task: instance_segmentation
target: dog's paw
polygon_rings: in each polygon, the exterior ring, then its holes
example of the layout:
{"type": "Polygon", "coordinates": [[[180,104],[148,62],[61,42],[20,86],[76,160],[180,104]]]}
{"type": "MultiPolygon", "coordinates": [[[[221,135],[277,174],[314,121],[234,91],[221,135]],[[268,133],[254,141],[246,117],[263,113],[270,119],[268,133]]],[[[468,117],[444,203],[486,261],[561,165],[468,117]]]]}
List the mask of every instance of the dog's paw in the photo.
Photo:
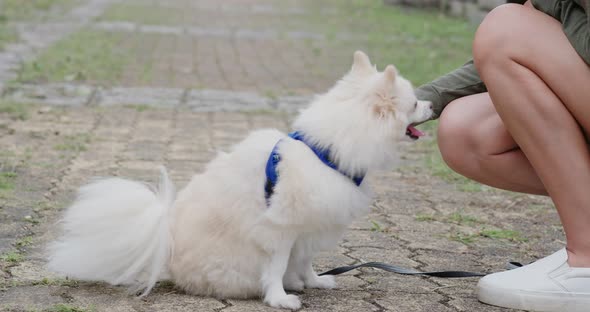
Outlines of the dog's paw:
{"type": "Polygon", "coordinates": [[[332,289],[336,287],[336,282],[334,276],[330,275],[326,275],[322,276],[316,276],[312,279],[306,281],[305,286],[308,288],[331,289],[332,289]]]}
{"type": "Polygon", "coordinates": [[[299,298],[295,295],[282,295],[284,296],[279,296],[271,298],[267,298],[266,297],[265,302],[272,307],[276,308],[280,308],[293,310],[297,310],[301,308],[301,303],[299,298]]]}

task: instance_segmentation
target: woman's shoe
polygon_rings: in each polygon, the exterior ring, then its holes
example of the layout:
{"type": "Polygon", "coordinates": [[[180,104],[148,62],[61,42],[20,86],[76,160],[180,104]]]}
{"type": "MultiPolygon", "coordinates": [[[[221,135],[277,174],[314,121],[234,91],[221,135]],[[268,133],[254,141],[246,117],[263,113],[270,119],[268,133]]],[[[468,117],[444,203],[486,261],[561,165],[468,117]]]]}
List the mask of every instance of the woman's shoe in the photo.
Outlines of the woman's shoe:
{"type": "Polygon", "coordinates": [[[590,268],[571,268],[567,262],[568,257],[566,250],[562,249],[554,254],[528,265],[512,270],[487,275],[480,280],[477,286],[478,299],[482,302],[492,305],[510,308],[534,311],[567,312],[590,312],[590,268]]]}

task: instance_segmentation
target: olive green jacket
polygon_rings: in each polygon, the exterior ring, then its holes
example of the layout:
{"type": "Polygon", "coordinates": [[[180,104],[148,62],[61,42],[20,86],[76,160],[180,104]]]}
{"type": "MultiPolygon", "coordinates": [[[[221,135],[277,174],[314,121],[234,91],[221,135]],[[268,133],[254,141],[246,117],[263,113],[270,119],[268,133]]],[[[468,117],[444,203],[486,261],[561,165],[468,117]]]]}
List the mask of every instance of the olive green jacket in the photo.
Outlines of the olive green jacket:
{"type": "MultiPolygon", "coordinates": [[[[416,94],[418,99],[431,101],[433,103],[434,115],[433,119],[438,118],[446,105],[456,99],[466,96],[479,93],[487,92],[486,87],[479,76],[472,60],[461,67],[439,78],[416,89],[416,94]]],[[[590,7],[590,0],[532,0],[533,5],[538,9],[554,17],[562,23],[564,31],[572,45],[585,61],[590,64],[590,30],[588,25],[590,25],[590,15],[585,8],[590,7]]],[[[517,0],[515,2],[521,2],[517,0]]]]}

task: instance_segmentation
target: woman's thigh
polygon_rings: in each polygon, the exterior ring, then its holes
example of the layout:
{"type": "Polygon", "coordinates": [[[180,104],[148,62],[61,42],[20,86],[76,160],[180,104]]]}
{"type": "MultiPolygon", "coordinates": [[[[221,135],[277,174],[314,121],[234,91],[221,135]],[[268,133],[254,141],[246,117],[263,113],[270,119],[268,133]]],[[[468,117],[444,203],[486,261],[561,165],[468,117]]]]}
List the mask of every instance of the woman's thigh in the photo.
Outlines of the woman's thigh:
{"type": "MultiPolygon", "coordinates": [[[[503,5],[490,13],[479,28],[474,43],[474,55],[478,69],[485,68],[487,62],[492,66],[498,65],[494,58],[504,57],[534,72],[555,94],[566,107],[578,123],[587,133],[590,128],[590,70],[588,66],[574,49],[563,31],[561,24],[552,17],[533,8],[519,5],[503,5]]],[[[510,103],[510,105],[522,105],[522,103],[510,103]]],[[[523,113],[528,108],[523,107],[523,113]]]]}

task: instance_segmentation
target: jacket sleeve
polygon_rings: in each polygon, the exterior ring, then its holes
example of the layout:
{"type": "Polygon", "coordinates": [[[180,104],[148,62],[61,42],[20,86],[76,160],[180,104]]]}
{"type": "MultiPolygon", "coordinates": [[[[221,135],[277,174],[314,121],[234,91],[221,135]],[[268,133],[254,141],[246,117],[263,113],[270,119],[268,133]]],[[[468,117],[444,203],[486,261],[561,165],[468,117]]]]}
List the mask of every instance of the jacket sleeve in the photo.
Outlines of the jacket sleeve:
{"type": "Polygon", "coordinates": [[[446,105],[452,101],[461,97],[479,93],[487,92],[487,90],[475,68],[472,60],[461,67],[431,82],[421,86],[415,90],[417,99],[431,101],[433,105],[434,114],[433,119],[437,119],[446,105]]]}

